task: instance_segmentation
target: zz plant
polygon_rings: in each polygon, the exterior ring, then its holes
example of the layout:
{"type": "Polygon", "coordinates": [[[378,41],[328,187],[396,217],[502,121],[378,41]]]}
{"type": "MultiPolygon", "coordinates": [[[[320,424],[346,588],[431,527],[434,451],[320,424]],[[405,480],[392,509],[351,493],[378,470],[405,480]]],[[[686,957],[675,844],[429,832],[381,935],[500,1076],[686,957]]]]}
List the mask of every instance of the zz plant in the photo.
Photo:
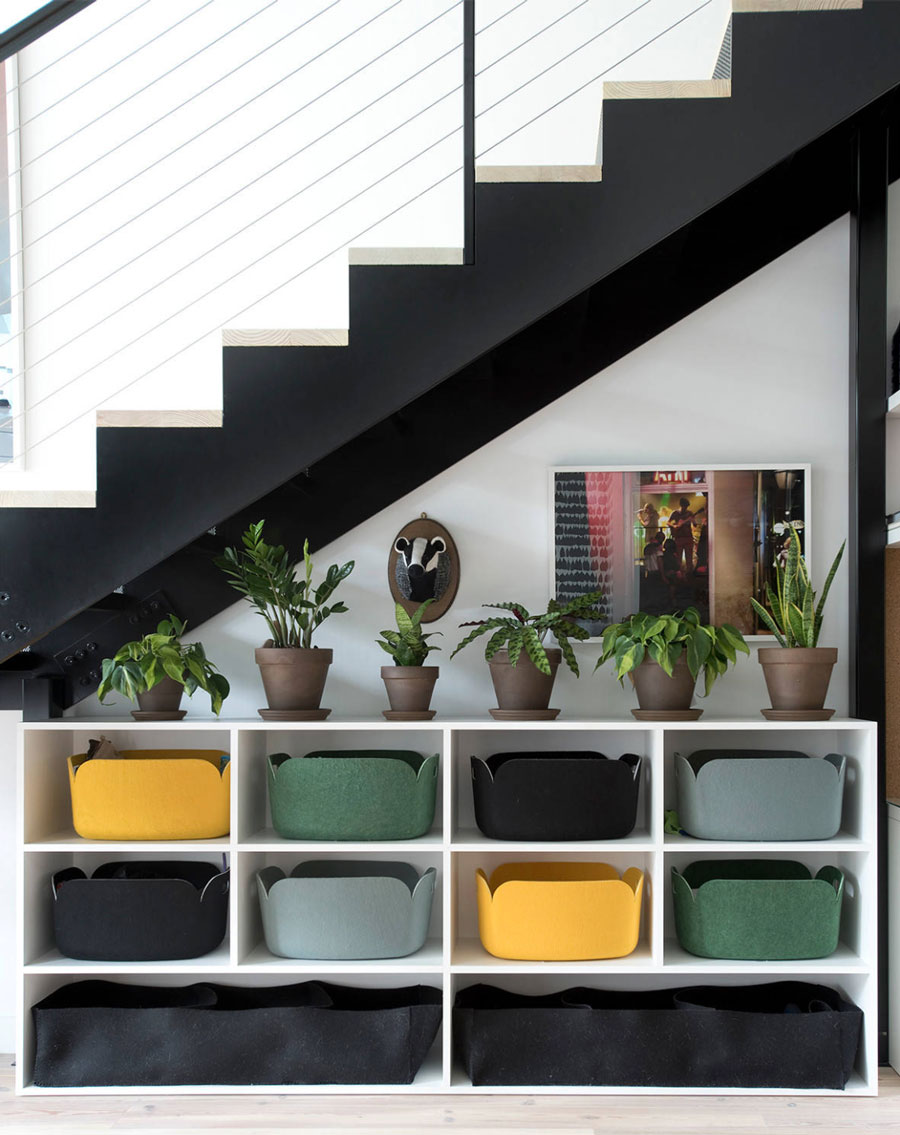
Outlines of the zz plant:
{"type": "Polygon", "coordinates": [[[776,588],[767,583],[766,595],[771,611],[767,610],[754,598],[749,599],[753,609],[765,627],[774,634],[781,647],[817,647],[826,600],[843,555],[846,541],[843,542],[830,568],[818,604],[797,537],[792,536],[784,564],[776,564],[776,588]]]}
{"type": "Polygon", "coordinates": [[[187,624],[170,614],[159,623],[155,632],[121,646],[114,656],[103,660],[98,695],[101,702],[112,690],[135,702],[138,694],[147,692],[168,677],[182,686],[190,697],[198,688],[209,694],[213,712],[218,716],[230,689],[228,681],[206,656],[201,643],[183,645],[180,640],[187,624]]]}
{"type": "Polygon", "coordinates": [[[621,622],[609,626],[603,631],[601,655],[594,670],[613,659],[615,672],[620,682],[647,658],[655,662],[671,677],[676,664],[683,654],[692,677],[696,680],[702,671],[705,678],[705,694],[709,694],[717,678],[726,672],[729,665],[735,663],[737,651],[749,655],[749,649],[740,632],[728,623],[718,627],[702,624],[696,608],[689,607],[679,614],[655,615],[636,613],[621,622]]]}
{"type": "Polygon", "coordinates": [[[430,598],[424,602],[410,615],[399,602],[395,604],[395,615],[397,630],[382,630],[380,639],[376,640],[379,646],[392,657],[396,666],[403,667],[419,667],[424,665],[430,652],[441,650],[437,646],[428,644],[427,639],[443,632],[423,633],[421,627],[422,618],[427,608],[434,600],[430,598]]]}
{"type": "Polygon", "coordinates": [[[485,634],[493,632],[485,647],[485,659],[489,661],[503,647],[507,649],[510,665],[516,666],[523,652],[540,672],[549,676],[551,669],[544,642],[548,633],[552,633],[559,645],[564,660],[576,678],[580,672],[570,639],[582,641],[590,637],[588,630],[573,620],[580,619],[596,619],[601,617],[595,606],[603,596],[603,591],[596,591],[561,604],[555,599],[551,600],[545,613],[533,616],[521,603],[507,602],[482,605],[490,609],[511,611],[511,616],[495,616],[489,619],[462,623],[461,627],[476,627],[456,646],[451,658],[471,642],[485,634]]]}
{"type": "Polygon", "coordinates": [[[311,648],[313,633],[326,618],[349,610],[342,602],[328,603],[339,585],[354,569],[354,560],[341,566],[332,565],[327,569],[324,580],[315,587],[312,582],[313,564],[306,539],[303,548],[303,574],[298,577],[295,572],[299,565],[281,545],[269,545],[263,538],[264,520],[250,525],[243,535],[241,548],[228,548],[214,562],[224,572],[233,588],[248,599],[267,624],[274,648],[311,648]]]}

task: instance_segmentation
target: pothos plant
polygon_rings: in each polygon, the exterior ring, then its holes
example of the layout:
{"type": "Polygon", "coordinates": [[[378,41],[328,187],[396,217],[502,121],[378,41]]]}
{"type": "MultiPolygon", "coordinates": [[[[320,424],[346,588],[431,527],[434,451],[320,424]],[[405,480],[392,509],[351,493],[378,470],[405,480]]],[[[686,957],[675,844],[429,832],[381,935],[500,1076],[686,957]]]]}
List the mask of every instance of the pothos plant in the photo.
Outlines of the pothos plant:
{"type": "Polygon", "coordinates": [[[243,535],[241,548],[228,548],[214,562],[224,572],[233,588],[248,599],[253,607],[264,619],[270,631],[272,646],[278,648],[312,648],[312,634],[327,617],[349,610],[341,601],[328,605],[331,597],[339,585],[354,569],[354,561],[328,567],[323,582],[315,586],[312,582],[313,562],[309,552],[308,539],[303,544],[303,573],[297,577],[298,564],[282,545],[270,545],[263,540],[264,519],[250,525],[243,535]]]}
{"type": "Polygon", "coordinates": [[[429,652],[441,650],[437,646],[428,644],[427,639],[443,632],[423,633],[421,627],[422,618],[427,608],[435,600],[429,599],[423,602],[411,615],[398,601],[395,605],[395,615],[397,630],[384,630],[380,632],[381,638],[376,640],[379,646],[392,657],[396,666],[405,667],[419,667],[425,664],[429,652]]]}
{"type": "Polygon", "coordinates": [[[750,599],[751,605],[764,626],[774,634],[781,647],[816,647],[821,629],[825,603],[844,552],[846,540],[841,546],[830,568],[818,604],[797,537],[791,536],[784,564],[775,563],[776,587],[766,584],[766,596],[772,610],[768,610],[754,598],[750,599]]]}
{"type": "Polygon", "coordinates": [[[202,643],[183,645],[180,640],[187,625],[172,613],[159,623],[155,632],[121,646],[114,656],[103,660],[98,695],[101,702],[112,690],[136,702],[138,694],[147,692],[168,677],[181,685],[190,697],[198,688],[209,694],[213,713],[218,715],[230,690],[228,681],[206,656],[202,643]]]}
{"type": "Polygon", "coordinates": [[[523,652],[540,672],[549,676],[551,669],[544,642],[548,632],[555,637],[568,667],[577,678],[580,672],[570,639],[582,641],[590,637],[589,631],[574,620],[597,619],[601,617],[595,606],[603,597],[603,591],[594,591],[561,604],[555,598],[549,601],[547,612],[533,616],[521,603],[509,602],[483,604],[487,608],[512,612],[510,616],[495,616],[489,619],[461,623],[461,627],[476,627],[456,647],[450,658],[476,639],[493,631],[485,647],[485,659],[489,661],[502,648],[506,648],[510,665],[516,666],[523,652]]]}
{"type": "Polygon", "coordinates": [[[703,624],[696,608],[688,607],[681,613],[658,615],[638,613],[607,627],[602,634],[602,651],[594,670],[613,659],[615,672],[620,682],[647,658],[655,662],[671,677],[678,661],[684,656],[691,675],[696,680],[702,671],[705,678],[705,694],[709,694],[717,678],[726,672],[729,665],[735,663],[737,651],[749,655],[749,649],[741,633],[729,623],[718,627],[703,624]]]}

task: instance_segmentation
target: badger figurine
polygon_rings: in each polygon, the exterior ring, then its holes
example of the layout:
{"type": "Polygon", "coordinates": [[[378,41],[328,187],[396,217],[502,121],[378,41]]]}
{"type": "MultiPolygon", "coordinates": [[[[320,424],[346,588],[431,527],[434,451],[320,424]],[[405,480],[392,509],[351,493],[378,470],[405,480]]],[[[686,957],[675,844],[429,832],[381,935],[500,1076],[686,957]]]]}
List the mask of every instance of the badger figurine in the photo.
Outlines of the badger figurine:
{"type": "Polygon", "coordinates": [[[450,568],[445,541],[440,537],[431,538],[417,537],[411,540],[400,536],[395,542],[394,549],[398,554],[395,569],[395,578],[401,594],[410,601],[420,603],[430,599],[439,599],[447,588],[450,574],[450,568]]]}

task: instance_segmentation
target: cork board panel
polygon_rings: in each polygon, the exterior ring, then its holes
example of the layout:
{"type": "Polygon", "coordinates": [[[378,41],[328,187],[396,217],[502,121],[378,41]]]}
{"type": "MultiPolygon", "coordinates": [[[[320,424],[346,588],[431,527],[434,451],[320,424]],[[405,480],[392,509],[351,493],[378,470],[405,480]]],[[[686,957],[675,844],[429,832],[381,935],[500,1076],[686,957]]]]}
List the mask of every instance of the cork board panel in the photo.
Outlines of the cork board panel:
{"type": "Polygon", "coordinates": [[[887,797],[900,797],[900,548],[887,548],[885,555],[885,700],[886,724],[885,733],[887,788],[887,797]]]}

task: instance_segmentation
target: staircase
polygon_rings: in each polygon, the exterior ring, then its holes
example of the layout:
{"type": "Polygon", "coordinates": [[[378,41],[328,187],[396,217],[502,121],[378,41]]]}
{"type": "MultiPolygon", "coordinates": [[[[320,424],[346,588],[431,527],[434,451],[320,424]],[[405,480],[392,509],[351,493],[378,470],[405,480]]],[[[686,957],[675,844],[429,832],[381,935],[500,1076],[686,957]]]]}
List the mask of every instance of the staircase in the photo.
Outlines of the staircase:
{"type": "Polygon", "coordinates": [[[731,97],[658,98],[672,90],[618,88],[603,106],[602,180],[572,171],[570,182],[512,180],[541,172],[491,165],[474,186],[474,254],[472,264],[358,264],[350,266],[350,334],[346,345],[306,347],[226,346],[221,429],[117,428],[98,432],[98,483],[95,509],[6,508],[0,516],[0,696],[0,708],[23,704],[30,715],[70,705],[96,688],[99,658],[156,622],[162,609],[176,610],[195,627],[235,598],[210,561],[260,515],[292,545],[305,532],[315,549],[593,375],[847,211],[850,199],[849,152],[858,125],[876,115],[896,120],[900,82],[900,2],[867,3],[863,11],[741,11],[784,6],[740,1],[733,16],[731,97]]]}

